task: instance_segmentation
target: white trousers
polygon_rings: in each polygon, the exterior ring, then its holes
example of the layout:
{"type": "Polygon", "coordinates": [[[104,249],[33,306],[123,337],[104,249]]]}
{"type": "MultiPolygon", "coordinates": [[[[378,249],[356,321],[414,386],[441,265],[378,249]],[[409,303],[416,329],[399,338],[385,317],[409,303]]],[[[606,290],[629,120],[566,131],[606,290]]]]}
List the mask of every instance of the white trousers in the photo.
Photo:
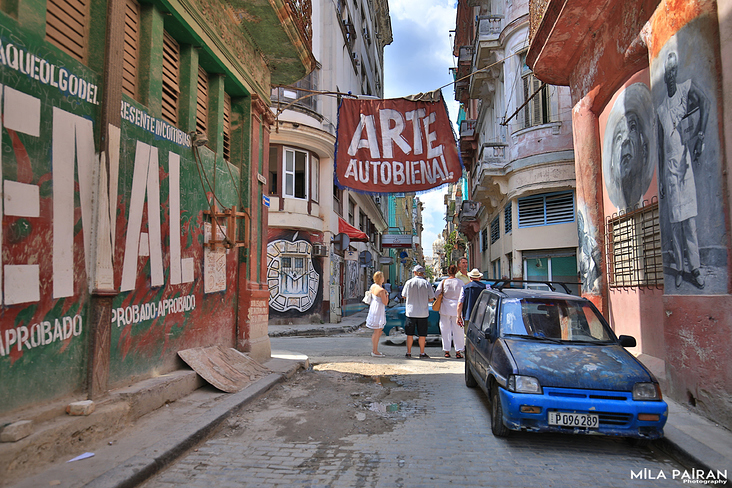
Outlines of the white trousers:
{"type": "Polygon", "coordinates": [[[458,351],[463,352],[465,347],[465,338],[463,328],[458,325],[457,316],[447,316],[441,314],[439,323],[441,332],[442,343],[443,351],[449,352],[451,349],[451,342],[454,342],[455,350],[458,351]]]}

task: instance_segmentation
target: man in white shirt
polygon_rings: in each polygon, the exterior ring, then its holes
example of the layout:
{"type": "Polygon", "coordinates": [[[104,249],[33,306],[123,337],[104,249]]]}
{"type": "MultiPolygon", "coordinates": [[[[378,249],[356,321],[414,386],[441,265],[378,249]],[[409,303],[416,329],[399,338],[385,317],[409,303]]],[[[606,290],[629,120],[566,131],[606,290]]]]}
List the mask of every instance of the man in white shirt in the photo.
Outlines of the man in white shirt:
{"type": "Polygon", "coordinates": [[[405,300],[405,313],[406,317],[405,330],[407,337],[406,342],[407,348],[406,357],[410,358],[413,341],[413,337],[416,328],[418,336],[418,341],[420,349],[420,358],[430,358],[425,352],[426,339],[428,328],[429,306],[429,302],[433,301],[435,297],[433,287],[424,277],[425,270],[422,266],[418,265],[413,268],[414,277],[407,281],[404,286],[401,293],[405,300]]]}

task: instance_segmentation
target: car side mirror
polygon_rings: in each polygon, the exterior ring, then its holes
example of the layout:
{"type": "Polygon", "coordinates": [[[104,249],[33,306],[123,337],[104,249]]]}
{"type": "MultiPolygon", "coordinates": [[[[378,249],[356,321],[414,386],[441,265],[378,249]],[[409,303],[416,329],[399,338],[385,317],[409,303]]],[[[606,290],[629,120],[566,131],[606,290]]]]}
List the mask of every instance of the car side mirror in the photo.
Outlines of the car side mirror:
{"type": "Polygon", "coordinates": [[[619,344],[623,347],[634,347],[637,345],[636,340],[633,336],[625,335],[621,335],[617,338],[619,339],[619,344]]]}

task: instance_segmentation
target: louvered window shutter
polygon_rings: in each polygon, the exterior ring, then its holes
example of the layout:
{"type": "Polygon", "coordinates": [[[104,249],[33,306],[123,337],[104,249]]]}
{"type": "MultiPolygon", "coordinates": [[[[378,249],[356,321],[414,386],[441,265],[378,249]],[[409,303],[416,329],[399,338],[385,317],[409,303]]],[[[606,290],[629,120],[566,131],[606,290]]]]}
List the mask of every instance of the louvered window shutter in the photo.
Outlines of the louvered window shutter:
{"type": "Polygon", "coordinates": [[[208,126],[208,111],[209,89],[209,83],[207,71],[199,67],[198,71],[197,84],[196,122],[196,130],[204,135],[208,134],[207,130],[208,126]]]}
{"type": "Polygon", "coordinates": [[[231,99],[230,95],[225,93],[224,98],[223,130],[223,157],[226,161],[230,161],[231,155],[231,99]]]}
{"type": "Polygon", "coordinates": [[[541,81],[532,75],[530,76],[531,82],[531,90],[529,96],[536,94],[530,103],[531,109],[531,113],[532,117],[531,124],[532,126],[541,124],[543,123],[541,110],[542,106],[542,93],[536,93],[539,89],[541,85],[541,81]]]}
{"type": "Polygon", "coordinates": [[[140,11],[140,4],[135,0],[126,0],[125,15],[124,47],[123,60],[123,69],[122,88],[123,92],[132,98],[137,100],[137,80],[139,53],[140,11]]]}
{"type": "Polygon", "coordinates": [[[178,116],[180,89],[179,82],[180,76],[179,72],[180,52],[178,43],[166,32],[164,34],[163,57],[163,84],[162,107],[162,115],[164,119],[173,125],[178,125],[178,116]]]}
{"type": "Polygon", "coordinates": [[[74,58],[83,63],[87,63],[87,49],[90,0],[48,0],[46,18],[46,37],[53,44],[74,58]]]}

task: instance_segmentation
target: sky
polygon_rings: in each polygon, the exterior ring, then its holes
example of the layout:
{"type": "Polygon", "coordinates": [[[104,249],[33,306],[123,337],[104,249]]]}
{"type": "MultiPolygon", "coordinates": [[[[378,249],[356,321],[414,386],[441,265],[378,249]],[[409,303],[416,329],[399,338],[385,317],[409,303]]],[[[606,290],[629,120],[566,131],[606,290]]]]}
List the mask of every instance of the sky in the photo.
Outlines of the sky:
{"type": "MultiPolygon", "coordinates": [[[[384,84],[385,98],[397,98],[422,92],[432,91],[453,81],[449,69],[457,64],[452,54],[452,39],[450,31],[455,29],[456,13],[456,0],[389,0],[389,5],[393,38],[393,43],[385,47],[385,57],[384,84]]],[[[432,245],[445,226],[445,211],[443,197],[447,189],[447,185],[418,196],[424,202],[422,244],[425,256],[432,255],[432,245]]],[[[457,118],[459,104],[455,101],[453,87],[449,85],[441,90],[446,101],[450,118],[454,125],[457,118]]]]}

